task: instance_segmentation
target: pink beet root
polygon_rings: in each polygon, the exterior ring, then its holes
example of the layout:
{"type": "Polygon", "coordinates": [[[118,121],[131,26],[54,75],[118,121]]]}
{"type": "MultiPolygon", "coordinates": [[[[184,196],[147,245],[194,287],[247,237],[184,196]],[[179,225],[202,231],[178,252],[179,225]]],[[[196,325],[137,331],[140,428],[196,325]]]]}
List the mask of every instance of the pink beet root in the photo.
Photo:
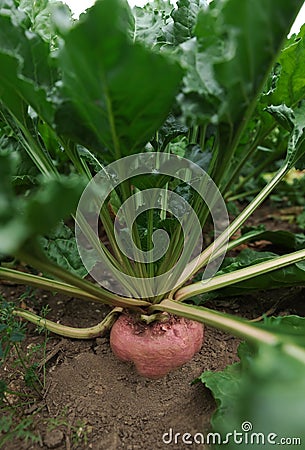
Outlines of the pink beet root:
{"type": "Polygon", "coordinates": [[[110,343],[113,353],[120,359],[124,361],[132,361],[135,365],[138,373],[142,376],[154,379],[160,378],[168,373],[172,370],[181,366],[193,358],[195,353],[200,350],[204,339],[204,329],[203,324],[185,318],[170,316],[168,322],[154,322],[150,325],[145,325],[141,323],[136,323],[132,316],[125,315],[121,315],[112,327],[110,335],[110,343]]]}

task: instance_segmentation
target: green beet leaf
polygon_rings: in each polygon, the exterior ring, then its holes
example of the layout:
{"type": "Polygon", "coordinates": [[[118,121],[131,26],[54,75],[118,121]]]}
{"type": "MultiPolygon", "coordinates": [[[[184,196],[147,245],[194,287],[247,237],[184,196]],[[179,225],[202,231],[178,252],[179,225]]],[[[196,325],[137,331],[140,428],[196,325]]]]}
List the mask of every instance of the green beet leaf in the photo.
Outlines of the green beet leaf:
{"type": "Polygon", "coordinates": [[[59,63],[63,76],[62,85],[59,92],[60,98],[56,119],[58,132],[71,138],[96,152],[102,152],[102,158],[108,162],[125,155],[142,151],[144,146],[167,116],[180,82],[182,72],[179,66],[162,55],[157,54],[137,43],[133,43],[130,37],[131,29],[130,11],[126,3],[119,0],[100,0],[88,12],[81,21],[64,36],[65,43],[59,55],[59,63]]]}
{"type": "Polygon", "coordinates": [[[137,41],[145,43],[148,46],[152,48],[156,46],[160,48],[171,47],[174,43],[173,20],[171,14],[173,10],[174,6],[169,0],[154,0],[141,7],[134,7],[133,11],[135,16],[135,27],[134,36],[137,41]]]}
{"type": "Polygon", "coordinates": [[[206,9],[199,12],[195,33],[198,42],[189,42],[183,47],[185,54],[186,61],[193,64],[192,70],[184,80],[184,96],[180,99],[187,115],[195,115],[199,112],[199,120],[212,120],[219,123],[223,122],[231,126],[238,127],[242,118],[257,96],[270,69],[275,56],[280,49],[285,32],[296,16],[297,7],[302,4],[297,0],[288,3],[283,0],[279,3],[273,0],[263,1],[246,1],[233,0],[229,1],[215,1],[206,9]],[[187,110],[192,104],[193,108],[187,110]],[[187,105],[183,104],[187,99],[187,105]]]}
{"type": "Polygon", "coordinates": [[[28,105],[31,105],[34,110],[50,124],[53,124],[53,108],[51,103],[48,98],[48,92],[58,76],[49,56],[50,52],[49,45],[43,41],[40,37],[29,31],[22,28],[19,23],[15,24],[12,18],[0,11],[0,101],[20,123],[24,124],[26,120],[28,112],[28,105]]]}
{"type": "Polygon", "coordinates": [[[241,238],[237,241],[241,243],[248,242],[254,242],[260,240],[264,240],[268,241],[279,249],[293,251],[305,248],[305,235],[301,233],[293,233],[286,230],[266,230],[264,225],[260,225],[256,227],[244,227],[241,231],[241,238]]]}
{"type": "Polygon", "coordinates": [[[202,7],[207,5],[205,0],[179,0],[177,3],[177,9],[173,10],[171,15],[174,21],[173,32],[176,44],[179,44],[186,41],[194,36],[194,29],[196,24],[199,11],[202,7]]]}
{"type": "Polygon", "coordinates": [[[267,100],[269,105],[279,105],[283,103],[290,107],[295,107],[300,100],[304,99],[305,95],[305,76],[303,68],[303,63],[305,55],[305,41],[304,43],[305,30],[304,25],[297,36],[293,35],[287,42],[280,54],[278,59],[278,63],[273,72],[273,86],[267,94],[267,100]]]}
{"type": "Polygon", "coordinates": [[[73,24],[72,14],[68,6],[65,4],[55,0],[50,1],[48,0],[40,0],[36,1],[28,0],[19,0],[19,9],[25,12],[26,15],[31,24],[31,30],[38,34],[47,42],[53,46],[56,46],[58,37],[56,34],[58,27],[64,28],[68,28],[73,24]]]}
{"type": "MultiPolygon", "coordinates": [[[[87,271],[83,264],[79,254],[76,241],[73,230],[72,230],[61,221],[51,232],[46,235],[39,238],[39,241],[45,253],[51,261],[55,263],[60,267],[69,271],[71,273],[83,277],[87,275],[87,271]]],[[[87,262],[90,257],[90,253],[88,250],[87,257],[87,262]]],[[[92,258],[92,267],[95,262],[92,258]]]]}
{"type": "Polygon", "coordinates": [[[305,150],[305,136],[304,132],[305,126],[305,104],[303,100],[294,108],[289,108],[283,104],[276,106],[272,105],[266,108],[266,111],[272,115],[278,123],[290,132],[287,148],[286,162],[289,167],[293,167],[297,162],[300,169],[300,160],[303,162],[305,150]]]}

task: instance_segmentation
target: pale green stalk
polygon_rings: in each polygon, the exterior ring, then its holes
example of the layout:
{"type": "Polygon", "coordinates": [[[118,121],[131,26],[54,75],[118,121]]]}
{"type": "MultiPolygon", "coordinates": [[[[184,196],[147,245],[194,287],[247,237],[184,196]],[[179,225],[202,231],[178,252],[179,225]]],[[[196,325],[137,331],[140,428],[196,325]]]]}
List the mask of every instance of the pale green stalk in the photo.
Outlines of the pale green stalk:
{"type": "Polygon", "coordinates": [[[195,307],[197,306],[183,304],[174,300],[166,299],[159,304],[150,308],[154,311],[162,311],[166,312],[200,322],[204,323],[235,335],[242,338],[246,338],[251,341],[256,342],[260,342],[274,345],[278,342],[278,338],[272,333],[268,331],[262,330],[256,326],[240,318],[239,318],[203,307],[195,307]]]}
{"type": "Polygon", "coordinates": [[[17,316],[23,318],[36,325],[54,333],[66,337],[78,339],[90,339],[101,336],[111,328],[117,317],[118,313],[122,312],[122,308],[114,308],[101,322],[96,325],[92,327],[84,328],[78,328],[66,326],[41,317],[31,312],[20,309],[16,309],[12,312],[17,316]]]}
{"type": "Polygon", "coordinates": [[[257,345],[258,343],[271,345],[272,346],[282,346],[283,351],[288,355],[305,364],[305,349],[292,343],[284,342],[285,337],[282,338],[280,334],[278,335],[270,331],[262,329],[258,326],[231,315],[208,309],[204,307],[196,307],[192,305],[188,305],[169,299],[165,299],[160,304],[151,306],[151,311],[163,311],[193,320],[197,321],[229,333],[240,338],[244,339],[257,345]]]}
{"type": "Polygon", "coordinates": [[[0,279],[12,281],[18,284],[23,284],[42,289],[46,290],[59,292],[66,295],[71,296],[82,299],[90,300],[104,303],[101,298],[93,295],[72,285],[54,280],[48,279],[44,277],[22,272],[12,269],[0,267],[0,279]]]}
{"type": "Polygon", "coordinates": [[[257,276],[265,274],[274,270],[280,269],[288,265],[296,263],[305,259],[305,249],[286,255],[277,257],[271,260],[260,263],[228,273],[214,277],[207,281],[201,281],[182,288],[177,291],[175,295],[176,300],[182,301],[194,296],[207,292],[209,292],[226,287],[239,282],[244,281],[257,276]]]}
{"type": "Polygon", "coordinates": [[[184,272],[189,275],[183,277],[182,273],[182,279],[180,286],[189,278],[196,273],[210,261],[215,259],[225,253],[228,245],[228,240],[243,224],[249,217],[266,198],[277,184],[287,172],[289,168],[288,164],[285,164],[277,173],[273,178],[261,191],[249,204],[242,212],[217,239],[204,250],[199,257],[197,263],[193,269],[194,264],[194,260],[187,265],[184,272]]]}
{"type": "Polygon", "coordinates": [[[56,278],[79,288],[79,289],[99,298],[101,302],[114,306],[125,307],[149,306],[151,304],[146,301],[138,299],[134,299],[120,296],[108,291],[74,275],[62,268],[46,260],[41,259],[27,253],[23,253],[18,255],[20,259],[26,262],[33,267],[35,267],[44,272],[48,273],[56,278]]]}

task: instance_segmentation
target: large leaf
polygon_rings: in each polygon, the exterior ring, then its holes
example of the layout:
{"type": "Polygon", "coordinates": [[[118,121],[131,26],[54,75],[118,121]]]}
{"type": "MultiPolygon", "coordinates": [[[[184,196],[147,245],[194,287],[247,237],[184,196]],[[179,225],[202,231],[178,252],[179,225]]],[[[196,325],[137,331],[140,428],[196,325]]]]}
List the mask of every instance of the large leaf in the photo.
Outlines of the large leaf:
{"type": "MultiPolygon", "coordinates": [[[[292,342],[303,343],[300,347],[294,344],[295,354],[287,355],[282,346],[276,347],[260,344],[257,350],[244,345],[239,348],[240,363],[228,367],[223,371],[218,373],[206,372],[199,378],[206,386],[210,388],[218,404],[218,408],[212,419],[213,428],[222,438],[215,447],[232,449],[240,448],[246,450],[252,440],[251,448],[258,449],[266,448],[271,450],[283,438],[299,438],[299,444],[305,441],[305,435],[303,423],[305,396],[305,362],[297,357],[297,348],[303,349],[305,325],[303,318],[295,316],[272,318],[264,326],[276,333],[280,333],[282,338],[292,342]],[[227,433],[234,433],[226,444],[220,445],[228,437],[227,433]],[[235,429],[235,437],[238,441],[233,438],[235,429]]],[[[282,440],[281,448],[288,448],[289,441],[286,446],[282,440]]],[[[216,443],[218,443],[218,435],[216,435],[216,443]]]]}
{"type": "Polygon", "coordinates": [[[166,118],[177,90],[182,75],[180,67],[164,56],[152,52],[138,43],[133,43],[130,38],[132,22],[128,5],[119,0],[103,0],[97,2],[68,34],[64,36],[65,44],[59,55],[59,62],[63,76],[63,84],[60,90],[61,101],[56,118],[58,131],[96,151],[104,151],[103,158],[110,161],[123,155],[131,154],[140,150],[166,118]]]}
{"type": "Polygon", "coordinates": [[[208,8],[199,12],[195,33],[198,42],[192,41],[183,44],[185,63],[193,66],[184,81],[184,94],[181,98],[181,105],[185,115],[196,120],[218,122],[238,127],[245,113],[255,100],[270,69],[275,57],[281,48],[282,42],[290,28],[297,13],[303,2],[299,0],[295,0],[288,2],[284,0],[249,0],[241,2],[237,0],[213,1],[208,8]]]}
{"type": "Polygon", "coordinates": [[[49,45],[42,40],[39,36],[23,28],[19,22],[15,23],[13,14],[7,15],[4,10],[0,11],[0,100],[9,111],[18,119],[20,123],[24,123],[28,112],[28,104],[44,119],[52,125],[53,119],[53,108],[48,98],[48,92],[55,81],[57,77],[57,72],[52,63],[49,45]]]}
{"type": "Polygon", "coordinates": [[[52,123],[53,117],[53,109],[51,104],[47,101],[46,92],[42,89],[37,89],[33,82],[27,79],[23,79],[20,75],[20,66],[17,59],[13,56],[0,53],[0,64],[1,68],[0,75],[0,99],[5,106],[17,119],[21,123],[25,123],[28,111],[28,104],[30,104],[36,111],[41,116],[50,123],[52,123]]]}
{"type": "Polygon", "coordinates": [[[278,64],[275,68],[273,75],[273,86],[271,86],[269,91],[264,99],[270,105],[279,105],[283,103],[290,107],[294,107],[301,100],[305,98],[305,74],[303,68],[303,64],[305,56],[305,27],[303,26],[297,36],[293,35],[288,41],[284,48],[281,52],[278,59],[278,64]]]}
{"type": "MultiPolygon", "coordinates": [[[[43,86],[48,87],[53,83],[56,72],[52,66],[52,61],[49,57],[50,53],[50,49],[49,44],[42,41],[42,39],[33,32],[28,30],[19,24],[14,23],[11,16],[4,14],[2,14],[0,9],[0,46],[1,52],[18,57],[21,63],[21,72],[23,76],[36,82],[37,86],[43,86]]],[[[5,67],[1,66],[1,72],[5,71],[5,67]]]]}
{"type": "Polygon", "coordinates": [[[274,70],[273,76],[272,85],[266,95],[262,97],[262,103],[269,103],[265,110],[271,114],[282,127],[291,132],[288,147],[287,161],[290,166],[296,165],[299,169],[304,167],[304,155],[305,151],[303,130],[305,126],[304,115],[305,108],[304,104],[305,92],[305,77],[302,68],[302,62],[305,56],[305,47],[304,43],[305,27],[302,28],[298,36],[292,36],[281,53],[277,65],[274,70]]]}

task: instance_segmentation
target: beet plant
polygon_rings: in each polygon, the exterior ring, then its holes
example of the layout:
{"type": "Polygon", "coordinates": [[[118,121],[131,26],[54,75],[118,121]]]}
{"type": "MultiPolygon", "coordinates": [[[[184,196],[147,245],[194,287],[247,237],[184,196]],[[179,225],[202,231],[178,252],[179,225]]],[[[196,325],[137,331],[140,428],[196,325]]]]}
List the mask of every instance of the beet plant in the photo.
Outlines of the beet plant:
{"type": "Polygon", "coordinates": [[[202,306],[208,294],[229,295],[256,289],[301,285],[305,283],[305,240],[303,235],[242,226],[292,168],[304,168],[305,85],[304,70],[304,30],[287,40],[287,35],[303,2],[299,0],[215,0],[208,5],[202,0],[179,0],[176,6],[161,0],[131,10],[124,0],[100,0],[77,21],[72,20],[69,9],[59,2],[16,0],[0,0],[0,257],[0,278],[108,305],[113,308],[104,320],[89,328],[72,328],[40,317],[29,311],[16,308],[14,314],[60,335],[83,339],[96,337],[111,329],[110,340],[114,352],[120,359],[133,361],[142,375],[155,378],[186,362],[201,348],[204,323],[240,337],[248,343],[240,349],[240,363],[220,374],[204,373],[201,378],[213,391],[220,405],[213,425],[223,433],[238,428],[242,420],[249,420],[259,432],[273,431],[291,436],[304,436],[303,428],[305,363],[304,318],[296,316],[267,319],[262,323],[255,323],[202,306]],[[233,260],[225,257],[227,251],[257,239],[267,239],[282,248],[281,254],[250,251],[242,252],[233,260]],[[229,222],[226,206],[245,198],[247,205],[229,222]],[[263,171],[273,172],[270,181],[260,186],[254,182],[263,171]],[[40,272],[20,271],[20,263],[40,272]]]}

